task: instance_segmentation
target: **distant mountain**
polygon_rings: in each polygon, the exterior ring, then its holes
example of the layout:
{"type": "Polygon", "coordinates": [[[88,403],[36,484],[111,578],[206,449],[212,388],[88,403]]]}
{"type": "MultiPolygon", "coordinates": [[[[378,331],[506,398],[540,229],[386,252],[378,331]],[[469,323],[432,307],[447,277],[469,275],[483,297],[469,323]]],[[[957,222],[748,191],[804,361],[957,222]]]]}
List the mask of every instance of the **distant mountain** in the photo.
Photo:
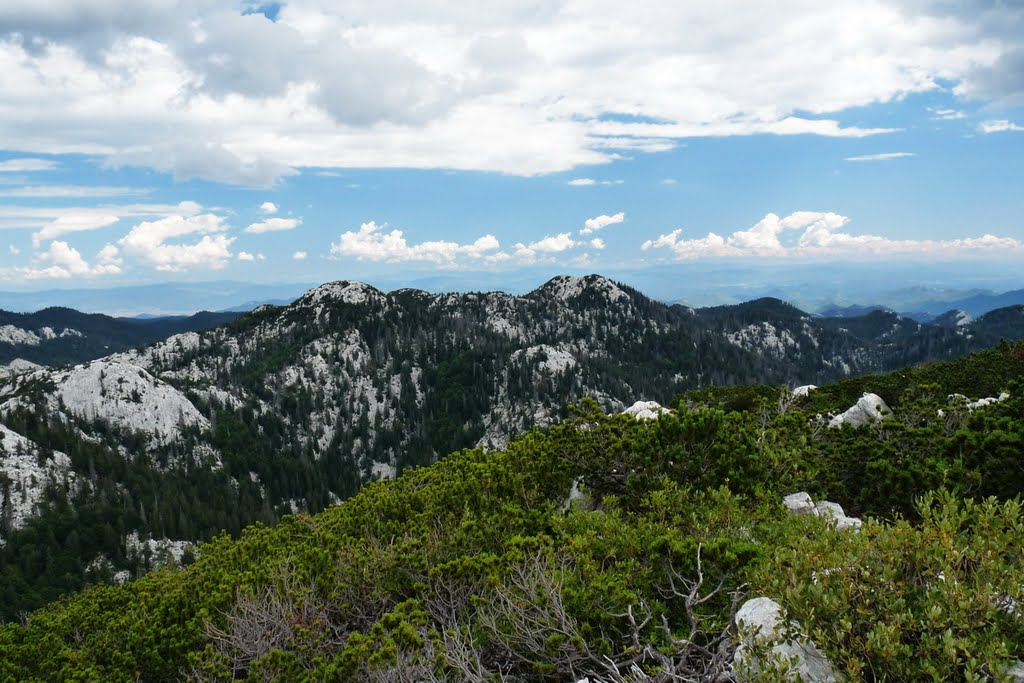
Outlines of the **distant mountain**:
{"type": "MultiPolygon", "coordinates": [[[[960,309],[975,317],[980,316],[997,309],[1024,304],[1024,289],[1019,289],[998,294],[988,293],[977,294],[972,296],[956,300],[944,306],[940,306],[943,310],[954,309],[960,309]]],[[[922,310],[931,310],[927,307],[922,310]]]]}
{"type": "Polygon", "coordinates": [[[204,330],[227,323],[239,317],[241,313],[213,313],[204,311],[190,316],[139,319],[115,318],[100,314],[86,314],[69,308],[53,307],[29,314],[0,311],[0,365],[19,358],[43,365],[59,365],[82,362],[134,347],[149,344],[182,332],[204,330]]]}
{"type": "MultiPolygon", "coordinates": [[[[281,514],[317,510],[352,495],[365,482],[388,477],[466,447],[500,448],[520,432],[561,420],[566,405],[591,396],[610,412],[643,398],[665,403],[688,389],[737,384],[809,384],[959,355],[998,342],[998,335],[1024,337],[1024,317],[1008,313],[955,328],[924,325],[886,311],[832,320],[813,316],[779,299],[764,298],[738,305],[701,309],[665,305],[608,278],[558,276],[522,297],[500,292],[434,294],[409,288],[386,293],[359,282],[341,281],[317,286],[287,306],[265,305],[211,330],[181,332],[154,344],[63,369],[37,368],[23,362],[0,372],[0,541],[0,568],[50,537],[66,561],[52,564],[55,583],[110,579],[117,571],[139,571],[145,560],[128,551],[143,539],[201,540],[224,529],[234,534],[253,521],[274,522],[281,514]]],[[[115,323],[150,334],[170,333],[183,320],[127,322],[60,309],[61,319],[9,317],[11,327],[47,342],[98,339],[103,325],[115,323]]]]}
{"type": "Polygon", "coordinates": [[[822,317],[842,318],[862,316],[877,311],[890,311],[889,307],[878,305],[856,305],[842,306],[830,305],[816,312],[822,317]]]}
{"type": "Polygon", "coordinates": [[[315,283],[285,283],[269,284],[223,281],[171,283],[100,288],[54,289],[35,292],[0,292],[0,309],[21,312],[36,311],[55,306],[72,308],[81,311],[105,313],[114,316],[129,316],[148,315],[161,317],[192,314],[204,310],[212,311],[237,310],[248,302],[256,302],[245,310],[266,302],[277,301],[291,302],[315,283]]]}

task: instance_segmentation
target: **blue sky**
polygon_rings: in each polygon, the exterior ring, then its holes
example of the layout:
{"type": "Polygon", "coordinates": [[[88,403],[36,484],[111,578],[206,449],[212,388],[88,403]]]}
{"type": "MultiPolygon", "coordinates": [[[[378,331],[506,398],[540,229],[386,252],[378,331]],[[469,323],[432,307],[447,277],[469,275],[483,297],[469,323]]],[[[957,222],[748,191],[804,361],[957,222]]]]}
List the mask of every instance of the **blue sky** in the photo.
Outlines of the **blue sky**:
{"type": "Polygon", "coordinates": [[[819,267],[824,280],[834,264],[944,264],[942,272],[988,272],[1011,284],[1024,255],[1024,10],[1010,3],[902,1],[832,3],[786,0],[761,9],[746,3],[614,3],[597,0],[510,0],[475,9],[442,2],[346,3],[306,0],[262,6],[209,0],[144,4],[107,0],[7,0],[0,9],[0,290],[37,290],[185,281],[312,282],[350,278],[399,284],[441,275],[449,282],[508,282],[563,272],[631,273],[652,269],[682,277],[695,269],[819,267]]]}

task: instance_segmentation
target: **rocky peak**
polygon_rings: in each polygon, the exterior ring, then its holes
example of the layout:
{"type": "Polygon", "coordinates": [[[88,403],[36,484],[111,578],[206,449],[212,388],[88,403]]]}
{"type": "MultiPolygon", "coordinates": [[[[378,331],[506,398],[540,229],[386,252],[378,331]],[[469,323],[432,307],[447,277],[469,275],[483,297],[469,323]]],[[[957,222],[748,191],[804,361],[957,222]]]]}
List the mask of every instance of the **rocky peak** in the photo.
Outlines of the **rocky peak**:
{"type": "Polygon", "coordinates": [[[630,295],[621,288],[617,283],[603,276],[593,274],[585,276],[556,276],[536,290],[533,294],[539,294],[564,301],[571,301],[577,299],[588,292],[594,292],[611,303],[625,302],[630,299],[630,295]]]}
{"type": "Polygon", "coordinates": [[[306,306],[339,302],[353,304],[369,303],[383,299],[383,295],[381,291],[367,284],[355,281],[342,280],[323,284],[310,290],[296,301],[296,306],[306,306]]]}

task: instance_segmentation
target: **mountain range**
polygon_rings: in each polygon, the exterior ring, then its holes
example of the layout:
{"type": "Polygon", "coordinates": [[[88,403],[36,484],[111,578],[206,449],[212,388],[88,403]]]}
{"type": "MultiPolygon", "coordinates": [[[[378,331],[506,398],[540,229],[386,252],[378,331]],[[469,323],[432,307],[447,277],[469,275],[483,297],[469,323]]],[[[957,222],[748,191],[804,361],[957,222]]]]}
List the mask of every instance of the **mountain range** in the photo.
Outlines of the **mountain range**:
{"type": "MultiPolygon", "coordinates": [[[[667,403],[687,389],[736,384],[811,384],[961,355],[1024,334],[1024,308],[1017,306],[974,318],[953,315],[941,325],[923,324],[884,310],[842,319],[817,318],[774,298],[706,309],[664,305],[606,277],[557,277],[522,297],[500,292],[435,294],[409,288],[386,293],[359,282],[339,281],[315,287],[288,306],[264,305],[210,330],[181,332],[162,341],[67,367],[43,367],[21,360],[0,371],[0,583],[5,583],[4,616],[11,616],[89,580],[103,581],[146,570],[159,554],[186,560],[188,544],[225,530],[235,535],[252,522],[274,523],[281,515],[316,511],[352,495],[366,482],[388,478],[466,447],[503,448],[515,434],[565,418],[567,405],[592,397],[608,412],[618,412],[640,398],[667,403]]],[[[87,317],[49,327],[57,340],[90,338],[87,317]]],[[[39,334],[27,319],[19,319],[20,330],[39,334]]]]}

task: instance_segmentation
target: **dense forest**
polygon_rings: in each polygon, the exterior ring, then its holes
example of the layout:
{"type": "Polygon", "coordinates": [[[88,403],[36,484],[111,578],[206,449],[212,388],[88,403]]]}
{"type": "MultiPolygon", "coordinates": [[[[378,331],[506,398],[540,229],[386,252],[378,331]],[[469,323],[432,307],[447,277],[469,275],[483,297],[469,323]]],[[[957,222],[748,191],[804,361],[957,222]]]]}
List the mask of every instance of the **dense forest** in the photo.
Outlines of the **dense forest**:
{"type": "Polygon", "coordinates": [[[1024,626],[1017,608],[1024,596],[1020,455],[1024,450],[1024,344],[1005,344],[955,361],[841,381],[798,396],[783,386],[709,387],[681,393],[656,420],[605,414],[594,401],[583,400],[563,423],[525,434],[500,451],[460,450],[429,466],[409,469],[396,480],[369,484],[348,500],[316,515],[289,515],[273,528],[256,524],[234,541],[227,533],[202,546],[187,568],[156,570],[122,586],[97,585],[0,627],[0,680],[574,681],[782,680],[787,663],[755,641],[737,665],[737,607],[753,596],[773,598],[787,615],[782,638],[811,642],[848,681],[1009,680],[1024,654],[1024,626]],[[781,501],[799,490],[835,502],[864,521],[859,530],[839,529],[828,516],[793,515],[781,501]],[[889,407],[883,419],[861,426],[828,426],[826,413],[852,404],[870,391],[889,407]]]}
{"type": "MultiPolygon", "coordinates": [[[[715,386],[758,383],[772,387],[827,380],[961,354],[990,339],[984,327],[919,329],[918,324],[882,311],[832,324],[773,299],[703,310],[668,307],[603,277],[557,278],[523,298],[500,293],[434,295],[411,289],[385,294],[360,283],[330,283],[313,290],[289,307],[266,306],[212,331],[187,334],[71,369],[29,370],[0,381],[0,455],[0,619],[8,620],[87,584],[140,576],[169,558],[159,543],[180,549],[174,559],[192,560],[185,544],[206,540],[223,531],[236,538],[251,523],[276,524],[285,514],[315,513],[354,495],[365,482],[393,476],[466,448],[502,449],[513,435],[568,418],[565,406],[592,397],[610,414],[641,398],[668,403],[677,393],[715,386]],[[163,415],[162,432],[152,424],[163,415]]],[[[857,397],[837,396],[830,401],[814,397],[819,412],[841,411],[857,397]]]]}

